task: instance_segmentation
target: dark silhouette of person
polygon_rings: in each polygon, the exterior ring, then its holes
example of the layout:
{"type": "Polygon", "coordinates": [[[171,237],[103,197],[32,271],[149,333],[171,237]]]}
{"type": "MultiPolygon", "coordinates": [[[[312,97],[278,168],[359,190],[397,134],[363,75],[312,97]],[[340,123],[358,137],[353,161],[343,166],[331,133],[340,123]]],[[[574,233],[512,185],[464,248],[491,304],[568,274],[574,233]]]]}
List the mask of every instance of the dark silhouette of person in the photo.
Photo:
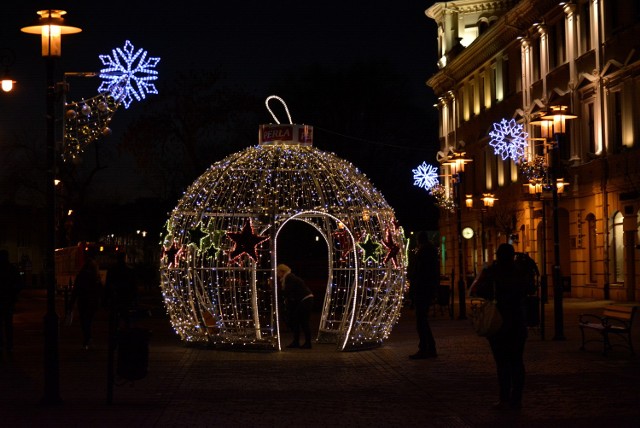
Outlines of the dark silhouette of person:
{"type": "Polygon", "coordinates": [[[277,276],[282,288],[289,325],[293,333],[293,341],[286,347],[293,348],[311,349],[310,315],[313,307],[314,295],[301,278],[292,273],[291,268],[283,264],[277,265],[277,276]],[[301,346],[299,339],[301,329],[305,338],[305,342],[301,346]]]}
{"type": "Polygon", "coordinates": [[[502,325],[496,334],[487,338],[496,364],[499,389],[499,401],[494,404],[494,408],[500,410],[519,409],[521,405],[525,378],[525,368],[523,358],[525,344],[528,334],[526,323],[526,297],[529,291],[526,281],[526,273],[521,265],[515,264],[515,251],[513,246],[505,243],[499,246],[496,253],[496,262],[484,269],[471,286],[470,294],[489,299],[493,298],[494,282],[497,307],[503,319],[502,325]]]}
{"type": "Polygon", "coordinates": [[[118,252],[116,255],[116,264],[108,270],[105,283],[105,303],[110,310],[111,316],[115,317],[114,321],[118,326],[121,321],[125,328],[131,327],[131,312],[137,305],[138,296],[134,272],[126,263],[126,252],[118,252]]]}
{"type": "Polygon", "coordinates": [[[21,280],[18,269],[10,263],[8,250],[0,250],[0,353],[4,347],[10,353],[13,348],[13,317],[16,303],[21,286],[21,280]]]}
{"type": "Polygon", "coordinates": [[[69,310],[72,311],[76,303],[82,332],[82,344],[83,348],[88,350],[91,344],[92,334],[92,327],[95,316],[100,307],[100,301],[102,294],[102,287],[98,265],[96,261],[96,252],[92,248],[84,252],[85,259],[84,263],[76,277],[71,297],[71,301],[69,310]]]}
{"type": "Polygon", "coordinates": [[[417,245],[410,257],[407,276],[410,284],[409,296],[414,307],[416,320],[416,326],[419,338],[418,352],[409,356],[412,359],[424,359],[437,357],[436,343],[428,319],[429,309],[434,300],[440,282],[440,268],[438,251],[429,240],[426,232],[422,231],[417,234],[417,245]]]}

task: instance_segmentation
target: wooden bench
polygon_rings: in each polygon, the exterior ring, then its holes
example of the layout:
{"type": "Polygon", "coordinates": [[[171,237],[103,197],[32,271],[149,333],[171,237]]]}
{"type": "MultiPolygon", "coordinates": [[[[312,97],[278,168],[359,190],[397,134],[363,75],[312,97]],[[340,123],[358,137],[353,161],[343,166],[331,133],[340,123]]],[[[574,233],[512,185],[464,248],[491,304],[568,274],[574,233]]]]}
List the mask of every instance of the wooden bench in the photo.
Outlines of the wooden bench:
{"type": "Polygon", "coordinates": [[[614,344],[611,343],[610,336],[614,336],[622,339],[625,343],[616,343],[615,345],[623,346],[629,349],[632,355],[635,355],[632,342],[631,330],[637,306],[630,306],[616,305],[612,304],[605,307],[602,315],[588,314],[581,314],[579,317],[579,327],[581,331],[582,339],[582,343],[581,350],[585,350],[585,344],[591,342],[597,341],[603,343],[603,355],[606,355],[607,351],[611,350],[614,344]],[[591,331],[599,333],[599,339],[593,339],[585,340],[585,331],[591,331]]]}

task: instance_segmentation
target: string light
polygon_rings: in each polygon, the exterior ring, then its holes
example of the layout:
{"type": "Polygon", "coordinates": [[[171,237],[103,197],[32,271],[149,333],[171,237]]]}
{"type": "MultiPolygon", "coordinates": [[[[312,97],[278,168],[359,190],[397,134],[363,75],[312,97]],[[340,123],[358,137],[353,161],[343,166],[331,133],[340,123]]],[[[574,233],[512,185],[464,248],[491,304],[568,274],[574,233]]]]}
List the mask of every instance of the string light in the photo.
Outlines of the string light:
{"type": "Polygon", "coordinates": [[[206,344],[220,348],[281,350],[277,280],[275,273],[279,233],[289,221],[301,221],[315,228],[327,245],[328,253],[327,267],[328,279],[324,296],[315,296],[323,302],[317,341],[327,343],[335,343],[340,350],[362,349],[380,345],[388,336],[399,317],[405,283],[405,253],[397,250],[405,245],[404,232],[395,219],[395,214],[382,195],[356,167],[332,153],[321,151],[310,143],[311,128],[307,134],[286,142],[269,141],[233,154],[214,164],[189,187],[170,215],[162,241],[161,284],[164,301],[173,327],[184,342],[206,344]],[[248,225],[254,238],[252,250],[238,253],[236,235],[248,225]],[[380,257],[384,245],[387,257],[380,257]]]}

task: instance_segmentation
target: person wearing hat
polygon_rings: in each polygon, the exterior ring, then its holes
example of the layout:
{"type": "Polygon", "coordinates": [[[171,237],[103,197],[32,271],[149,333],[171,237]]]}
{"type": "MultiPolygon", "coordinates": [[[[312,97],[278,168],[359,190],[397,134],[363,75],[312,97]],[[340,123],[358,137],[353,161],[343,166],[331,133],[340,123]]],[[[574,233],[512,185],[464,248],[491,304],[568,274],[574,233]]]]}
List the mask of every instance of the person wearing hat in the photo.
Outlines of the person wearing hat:
{"type": "Polygon", "coordinates": [[[313,306],[314,295],[301,278],[292,273],[291,268],[284,264],[277,265],[277,276],[283,293],[289,326],[292,330],[293,334],[293,341],[286,347],[293,348],[311,349],[310,316],[313,306]],[[304,344],[300,344],[299,338],[301,329],[305,338],[304,344]]]}

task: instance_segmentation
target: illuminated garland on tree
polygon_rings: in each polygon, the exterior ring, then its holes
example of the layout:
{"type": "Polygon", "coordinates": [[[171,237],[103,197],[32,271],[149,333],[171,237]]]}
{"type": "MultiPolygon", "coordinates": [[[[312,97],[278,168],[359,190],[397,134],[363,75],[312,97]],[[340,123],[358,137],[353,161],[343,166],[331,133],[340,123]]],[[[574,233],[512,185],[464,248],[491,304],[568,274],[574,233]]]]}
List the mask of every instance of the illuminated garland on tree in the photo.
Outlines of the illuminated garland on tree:
{"type": "Polygon", "coordinates": [[[437,184],[431,188],[429,192],[436,200],[436,205],[450,212],[454,212],[458,205],[450,198],[446,188],[442,184],[437,184]]]}
{"type": "Polygon", "coordinates": [[[388,337],[400,314],[405,282],[405,254],[398,250],[406,240],[392,209],[364,175],[350,163],[311,145],[312,128],[298,125],[273,125],[261,127],[261,144],[231,155],[213,165],[190,186],[168,219],[162,243],[161,286],[164,300],[172,325],[184,342],[205,343],[216,347],[281,349],[280,309],[275,275],[280,231],[290,221],[302,221],[315,228],[325,240],[328,251],[327,269],[329,274],[325,295],[316,297],[324,302],[317,341],[337,344],[339,350],[361,349],[377,346],[388,337]]]}
{"type": "Polygon", "coordinates": [[[109,125],[115,112],[118,108],[118,104],[115,99],[107,94],[101,94],[92,98],[78,102],[67,103],[65,106],[64,129],[64,144],[62,156],[65,161],[72,160],[76,158],[84,151],[87,146],[101,136],[105,136],[110,135],[111,131],[109,125]]]}
{"type": "Polygon", "coordinates": [[[531,162],[527,158],[523,159],[519,166],[521,172],[526,181],[532,182],[537,181],[541,181],[548,176],[548,168],[546,164],[544,156],[536,155],[531,162]]]}

